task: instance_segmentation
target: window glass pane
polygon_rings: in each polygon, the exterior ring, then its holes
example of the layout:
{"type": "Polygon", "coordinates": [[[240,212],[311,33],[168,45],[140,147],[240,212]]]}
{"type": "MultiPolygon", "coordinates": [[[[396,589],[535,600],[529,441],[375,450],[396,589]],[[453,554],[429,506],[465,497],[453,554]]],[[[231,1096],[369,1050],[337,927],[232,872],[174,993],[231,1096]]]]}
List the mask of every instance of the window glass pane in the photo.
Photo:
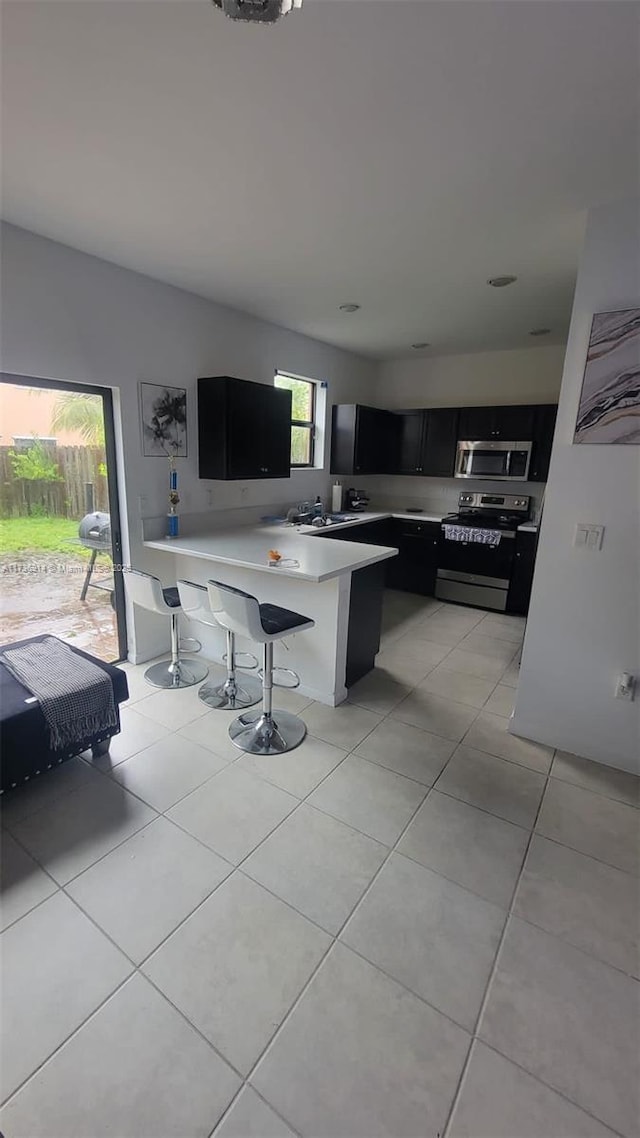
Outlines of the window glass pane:
{"type": "Polygon", "coordinates": [[[306,381],[283,375],[276,375],[274,386],[292,391],[292,419],[310,422],[313,417],[313,386],[311,382],[306,381]]]}
{"type": "Polygon", "coordinates": [[[291,461],[292,465],[310,465],[311,461],[311,428],[295,426],[292,429],[291,452],[291,461]]]}

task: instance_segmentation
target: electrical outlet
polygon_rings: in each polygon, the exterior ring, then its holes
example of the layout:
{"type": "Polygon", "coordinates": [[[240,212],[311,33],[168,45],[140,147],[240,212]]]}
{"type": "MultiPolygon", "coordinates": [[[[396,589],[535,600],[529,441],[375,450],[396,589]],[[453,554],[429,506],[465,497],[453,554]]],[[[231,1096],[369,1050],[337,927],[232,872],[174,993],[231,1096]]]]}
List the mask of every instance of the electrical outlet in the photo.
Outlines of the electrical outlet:
{"type": "Polygon", "coordinates": [[[615,690],[615,698],[631,702],[634,700],[635,693],[636,677],[630,673],[621,673],[617,678],[615,690]]]}

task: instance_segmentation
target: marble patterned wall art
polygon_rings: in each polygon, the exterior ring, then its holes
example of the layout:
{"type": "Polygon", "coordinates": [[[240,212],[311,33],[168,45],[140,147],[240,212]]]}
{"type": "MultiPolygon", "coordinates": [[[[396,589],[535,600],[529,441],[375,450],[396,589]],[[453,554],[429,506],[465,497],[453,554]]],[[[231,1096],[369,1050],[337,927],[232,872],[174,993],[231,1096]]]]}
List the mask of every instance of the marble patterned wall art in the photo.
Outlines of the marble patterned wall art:
{"type": "Polygon", "coordinates": [[[143,451],[143,456],[171,456],[186,457],[187,448],[186,389],[140,382],[140,407],[143,451]]]}
{"type": "Polygon", "coordinates": [[[620,311],[597,313],[593,318],[574,440],[578,444],[640,444],[640,307],[620,311]]]}

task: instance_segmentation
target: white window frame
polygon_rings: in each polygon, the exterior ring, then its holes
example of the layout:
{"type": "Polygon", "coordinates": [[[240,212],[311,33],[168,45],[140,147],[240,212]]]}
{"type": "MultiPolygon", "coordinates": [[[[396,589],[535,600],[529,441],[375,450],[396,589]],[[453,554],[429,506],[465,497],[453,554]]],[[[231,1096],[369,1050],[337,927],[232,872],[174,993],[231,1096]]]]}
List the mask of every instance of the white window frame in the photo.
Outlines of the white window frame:
{"type": "Polygon", "coordinates": [[[291,471],[300,471],[324,469],[325,428],[327,399],[327,384],[307,376],[298,374],[283,368],[277,368],[274,375],[274,386],[278,376],[301,381],[313,385],[313,419],[305,421],[292,420],[292,426],[303,426],[311,431],[312,455],[312,461],[308,464],[291,464],[291,471]]]}

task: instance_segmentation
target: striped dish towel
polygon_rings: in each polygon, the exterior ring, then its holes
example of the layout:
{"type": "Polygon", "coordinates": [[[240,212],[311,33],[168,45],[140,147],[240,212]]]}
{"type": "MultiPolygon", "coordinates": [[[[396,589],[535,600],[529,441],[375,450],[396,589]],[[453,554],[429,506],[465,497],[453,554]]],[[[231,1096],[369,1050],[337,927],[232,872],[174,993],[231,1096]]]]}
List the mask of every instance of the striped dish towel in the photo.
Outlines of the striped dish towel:
{"type": "Polygon", "coordinates": [[[471,542],[496,546],[500,543],[501,537],[501,532],[497,530],[464,526],[452,524],[446,524],[443,526],[446,540],[463,542],[467,543],[471,542]]]}

